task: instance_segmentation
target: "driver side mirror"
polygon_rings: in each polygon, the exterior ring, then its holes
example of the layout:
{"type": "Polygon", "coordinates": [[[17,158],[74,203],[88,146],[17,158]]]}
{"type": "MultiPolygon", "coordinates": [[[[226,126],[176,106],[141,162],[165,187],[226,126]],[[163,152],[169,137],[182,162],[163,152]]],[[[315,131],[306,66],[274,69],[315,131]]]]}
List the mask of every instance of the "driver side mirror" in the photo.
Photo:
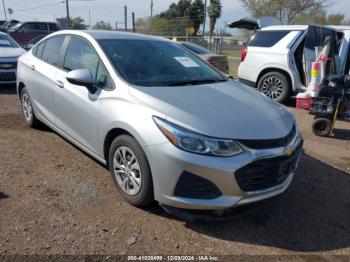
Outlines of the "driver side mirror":
{"type": "Polygon", "coordinates": [[[77,69],[71,71],[66,75],[66,79],[71,83],[75,85],[85,86],[89,91],[90,93],[94,93],[98,90],[97,89],[95,85],[95,81],[91,73],[88,69],[77,69]]]}

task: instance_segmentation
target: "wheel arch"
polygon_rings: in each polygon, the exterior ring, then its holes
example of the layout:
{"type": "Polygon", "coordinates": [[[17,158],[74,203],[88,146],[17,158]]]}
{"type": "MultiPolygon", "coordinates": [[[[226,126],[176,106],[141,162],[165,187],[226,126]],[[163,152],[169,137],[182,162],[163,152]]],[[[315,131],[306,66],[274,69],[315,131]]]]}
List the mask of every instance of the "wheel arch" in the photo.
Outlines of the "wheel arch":
{"type": "Polygon", "coordinates": [[[26,87],[24,83],[23,82],[19,82],[17,88],[17,94],[19,97],[20,98],[22,90],[26,87]]]}
{"type": "Polygon", "coordinates": [[[278,72],[286,76],[287,80],[289,84],[290,91],[293,92],[294,88],[293,87],[293,81],[291,76],[286,70],[279,68],[273,67],[270,67],[263,69],[258,76],[256,83],[256,88],[258,88],[258,84],[259,84],[261,78],[266,74],[272,72],[278,72]]]}
{"type": "Polygon", "coordinates": [[[131,133],[126,130],[122,128],[114,128],[110,130],[109,130],[104,139],[103,148],[103,155],[105,160],[108,166],[109,157],[109,153],[110,147],[112,143],[115,138],[121,135],[128,135],[132,137],[137,140],[131,133]]]}

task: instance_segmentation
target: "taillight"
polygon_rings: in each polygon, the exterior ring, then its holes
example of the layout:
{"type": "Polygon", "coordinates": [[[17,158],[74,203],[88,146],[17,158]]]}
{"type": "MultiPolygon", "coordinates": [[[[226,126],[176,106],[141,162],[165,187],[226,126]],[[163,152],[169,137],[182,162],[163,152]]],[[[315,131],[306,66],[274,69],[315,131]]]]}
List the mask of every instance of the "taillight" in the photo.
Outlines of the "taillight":
{"type": "Polygon", "coordinates": [[[217,68],[219,65],[217,61],[213,59],[209,58],[208,61],[208,63],[217,68]]]}
{"type": "Polygon", "coordinates": [[[241,51],[241,57],[240,58],[242,63],[245,59],[248,51],[248,48],[245,46],[244,46],[241,51]]]}

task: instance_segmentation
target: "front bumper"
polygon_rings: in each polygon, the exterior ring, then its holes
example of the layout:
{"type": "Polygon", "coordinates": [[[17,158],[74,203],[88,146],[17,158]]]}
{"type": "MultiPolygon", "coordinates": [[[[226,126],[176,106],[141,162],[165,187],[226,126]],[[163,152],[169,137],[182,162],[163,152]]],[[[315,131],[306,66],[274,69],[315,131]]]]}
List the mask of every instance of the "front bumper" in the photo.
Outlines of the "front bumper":
{"type": "Polygon", "coordinates": [[[296,167],[298,165],[302,150],[302,137],[298,131],[287,147],[283,147],[271,149],[256,150],[245,148],[245,152],[233,157],[216,157],[199,155],[183,151],[175,147],[169,142],[151,146],[145,148],[151,168],[153,179],[155,198],[160,204],[173,207],[185,209],[210,210],[222,210],[263,200],[280,194],[287,189],[294,177],[294,167],[279,184],[259,190],[251,191],[243,191],[237,181],[235,174],[236,171],[258,160],[286,157],[286,148],[296,151],[299,147],[296,158],[296,167]],[[211,182],[220,190],[221,194],[217,197],[208,199],[204,199],[200,197],[182,197],[175,194],[177,184],[184,172],[192,174],[211,182]]]}

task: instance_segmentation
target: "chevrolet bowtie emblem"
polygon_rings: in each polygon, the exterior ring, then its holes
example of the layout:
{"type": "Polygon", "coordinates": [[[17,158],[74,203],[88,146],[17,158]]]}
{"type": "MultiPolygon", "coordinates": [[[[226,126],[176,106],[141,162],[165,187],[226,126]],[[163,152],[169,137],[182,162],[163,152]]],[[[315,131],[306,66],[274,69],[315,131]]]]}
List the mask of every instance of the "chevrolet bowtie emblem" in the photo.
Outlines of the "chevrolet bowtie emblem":
{"type": "Polygon", "coordinates": [[[294,151],[293,148],[289,147],[284,150],[284,154],[289,157],[293,154],[294,151]]]}
{"type": "Polygon", "coordinates": [[[0,68],[8,69],[12,67],[12,64],[0,64],[0,68]]]}

